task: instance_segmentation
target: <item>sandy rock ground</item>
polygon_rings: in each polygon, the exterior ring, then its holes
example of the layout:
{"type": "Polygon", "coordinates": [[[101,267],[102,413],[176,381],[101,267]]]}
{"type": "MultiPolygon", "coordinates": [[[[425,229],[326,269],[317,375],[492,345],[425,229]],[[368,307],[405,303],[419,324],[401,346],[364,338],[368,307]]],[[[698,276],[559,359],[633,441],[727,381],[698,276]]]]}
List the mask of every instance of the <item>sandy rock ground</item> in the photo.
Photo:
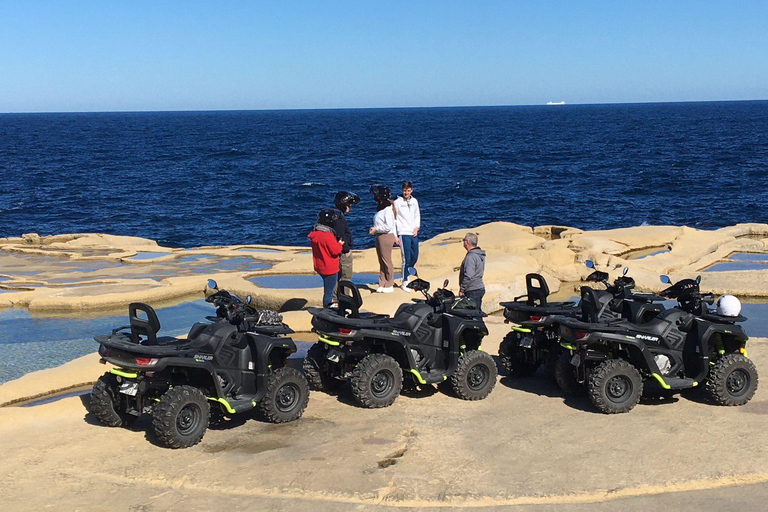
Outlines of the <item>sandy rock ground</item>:
{"type": "MultiPolygon", "coordinates": [[[[128,429],[103,427],[86,411],[87,396],[73,396],[35,407],[0,406],[0,440],[4,449],[0,474],[4,510],[93,510],[107,506],[112,510],[376,510],[380,509],[447,510],[469,508],[483,510],[626,510],[665,505],[677,508],[697,502],[702,510],[762,510],[768,490],[768,433],[764,427],[768,410],[768,393],[763,385],[748,405],[732,408],[711,406],[692,394],[665,400],[646,398],[629,414],[610,416],[597,413],[586,398],[566,398],[547,382],[541,371],[535,377],[515,380],[503,376],[487,400],[468,403],[434,388],[402,396],[389,409],[369,410],[355,407],[348,389],[335,396],[314,391],[302,420],[284,425],[271,425],[254,416],[243,417],[220,430],[209,430],[200,445],[180,451],[159,447],[146,417],[128,429]]],[[[106,369],[89,355],[58,369],[38,372],[0,387],[0,403],[46,388],[64,388],[98,376],[106,369]]],[[[494,355],[508,327],[491,317],[485,349],[494,355]]],[[[759,369],[768,365],[768,339],[750,340],[750,354],[759,369]]]]}

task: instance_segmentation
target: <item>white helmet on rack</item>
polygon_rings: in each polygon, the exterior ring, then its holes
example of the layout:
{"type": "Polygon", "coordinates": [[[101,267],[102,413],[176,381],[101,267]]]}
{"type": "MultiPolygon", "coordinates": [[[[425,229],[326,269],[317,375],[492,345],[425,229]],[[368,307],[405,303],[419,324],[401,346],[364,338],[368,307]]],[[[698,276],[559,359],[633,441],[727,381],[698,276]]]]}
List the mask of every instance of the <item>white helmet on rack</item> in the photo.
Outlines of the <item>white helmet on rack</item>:
{"type": "Polygon", "coordinates": [[[741,303],[734,295],[722,295],[717,301],[717,314],[721,316],[735,317],[740,315],[741,309],[741,303]]]}

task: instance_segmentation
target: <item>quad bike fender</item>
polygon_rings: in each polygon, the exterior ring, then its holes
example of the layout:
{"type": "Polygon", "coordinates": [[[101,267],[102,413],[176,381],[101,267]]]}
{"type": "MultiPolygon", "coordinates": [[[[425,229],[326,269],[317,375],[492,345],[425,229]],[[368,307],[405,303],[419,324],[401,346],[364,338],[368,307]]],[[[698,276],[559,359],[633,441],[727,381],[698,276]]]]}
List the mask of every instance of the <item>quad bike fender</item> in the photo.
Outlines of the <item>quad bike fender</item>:
{"type": "Polygon", "coordinates": [[[659,374],[660,372],[652,354],[647,345],[643,340],[630,336],[615,334],[592,333],[590,336],[590,343],[581,353],[580,362],[593,361],[599,362],[611,358],[607,355],[610,351],[615,359],[619,347],[629,353],[631,363],[640,370],[644,370],[652,374],[659,374]]]}
{"type": "Polygon", "coordinates": [[[295,342],[290,338],[284,338],[249,332],[248,336],[253,347],[252,352],[255,360],[256,380],[256,394],[252,400],[259,401],[265,394],[267,387],[267,381],[271,372],[276,369],[285,365],[288,357],[298,351],[295,342]]]}
{"type": "Polygon", "coordinates": [[[447,323],[447,328],[443,332],[448,332],[449,351],[458,353],[462,350],[477,350],[482,342],[482,338],[488,334],[488,330],[482,319],[468,319],[456,316],[447,313],[443,315],[447,323]],[[461,347],[466,344],[465,348],[461,347]]]}
{"type": "Polygon", "coordinates": [[[730,353],[740,353],[747,357],[745,345],[748,340],[748,337],[741,326],[732,324],[723,324],[700,321],[699,326],[700,335],[699,337],[700,351],[702,363],[700,373],[696,376],[696,380],[700,382],[704,380],[710,368],[710,361],[714,362],[724,355],[730,353]]]}
{"type": "Polygon", "coordinates": [[[721,355],[723,353],[738,352],[745,347],[748,337],[740,325],[709,323],[703,331],[700,337],[702,349],[707,349],[704,354],[721,355]]]}

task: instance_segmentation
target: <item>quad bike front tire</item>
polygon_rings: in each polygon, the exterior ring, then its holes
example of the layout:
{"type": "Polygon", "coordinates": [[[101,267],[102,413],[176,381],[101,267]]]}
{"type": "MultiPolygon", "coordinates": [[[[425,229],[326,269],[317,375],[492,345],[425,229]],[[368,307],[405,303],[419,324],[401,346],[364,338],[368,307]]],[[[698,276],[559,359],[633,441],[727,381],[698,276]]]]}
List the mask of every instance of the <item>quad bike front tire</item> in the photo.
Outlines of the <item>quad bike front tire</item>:
{"type": "Polygon", "coordinates": [[[194,446],[201,441],[209,425],[210,413],[210,408],[207,398],[199,389],[188,385],[174,387],[165,392],[155,406],[153,414],[153,429],[161,443],[167,447],[176,449],[194,446]]]}
{"type": "Polygon", "coordinates": [[[350,380],[351,387],[354,398],[364,408],[381,408],[389,406],[394,402],[401,392],[403,380],[402,370],[395,359],[385,354],[369,354],[360,361],[353,371],[350,380]]]}
{"type": "Polygon", "coordinates": [[[258,404],[258,409],[270,423],[286,423],[297,419],[301,417],[308,403],[309,397],[309,386],[306,378],[298,370],[284,366],[272,372],[267,379],[267,389],[265,395],[258,404]]]}
{"type": "Polygon", "coordinates": [[[502,366],[510,377],[527,377],[532,375],[537,371],[539,364],[527,362],[524,356],[524,349],[519,346],[520,336],[517,332],[509,332],[499,346],[499,358],[502,366]]]}
{"type": "Polygon", "coordinates": [[[643,382],[642,377],[636,368],[628,362],[620,359],[610,359],[599,364],[590,374],[588,381],[588,391],[591,402],[602,412],[608,414],[615,414],[628,412],[636,406],[640,399],[643,389],[643,382]]]}
{"type": "Polygon", "coordinates": [[[119,384],[115,375],[108,372],[98,378],[92,390],[90,398],[90,411],[102,424],[112,427],[128,426],[137,420],[138,416],[127,413],[122,410],[123,406],[119,391],[119,384]]]}
{"type": "Polygon", "coordinates": [[[558,357],[554,366],[554,376],[555,382],[566,395],[579,396],[583,396],[587,394],[586,385],[581,383],[577,380],[574,366],[570,363],[572,355],[567,351],[563,351],[558,357]]]}
{"type": "Polygon", "coordinates": [[[312,389],[318,391],[335,392],[344,382],[328,374],[324,347],[319,342],[312,345],[308,351],[303,361],[302,366],[305,375],[312,389]]]}
{"type": "Polygon", "coordinates": [[[465,400],[481,400],[488,396],[496,384],[497,372],[496,365],[490,354],[479,350],[471,350],[466,352],[460,357],[456,370],[450,378],[452,388],[458,397],[465,400]]]}
{"type": "Polygon", "coordinates": [[[710,401],[718,405],[729,406],[737,406],[746,404],[754,395],[758,386],[758,374],[755,366],[751,360],[740,354],[732,353],[724,356],[717,361],[715,365],[711,367],[703,387],[705,397],[710,401]]]}

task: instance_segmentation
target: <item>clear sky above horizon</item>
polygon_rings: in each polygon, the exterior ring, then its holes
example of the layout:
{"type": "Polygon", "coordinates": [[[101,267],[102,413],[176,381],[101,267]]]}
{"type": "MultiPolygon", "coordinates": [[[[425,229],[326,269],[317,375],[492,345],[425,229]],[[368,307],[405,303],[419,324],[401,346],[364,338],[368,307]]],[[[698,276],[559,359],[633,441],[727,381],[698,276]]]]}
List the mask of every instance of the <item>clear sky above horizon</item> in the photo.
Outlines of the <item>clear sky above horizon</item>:
{"type": "Polygon", "coordinates": [[[241,1],[12,1],[0,1],[0,112],[183,110],[325,108],[543,104],[547,102],[592,103],[768,99],[768,2],[676,1],[449,1],[241,1]]]}

